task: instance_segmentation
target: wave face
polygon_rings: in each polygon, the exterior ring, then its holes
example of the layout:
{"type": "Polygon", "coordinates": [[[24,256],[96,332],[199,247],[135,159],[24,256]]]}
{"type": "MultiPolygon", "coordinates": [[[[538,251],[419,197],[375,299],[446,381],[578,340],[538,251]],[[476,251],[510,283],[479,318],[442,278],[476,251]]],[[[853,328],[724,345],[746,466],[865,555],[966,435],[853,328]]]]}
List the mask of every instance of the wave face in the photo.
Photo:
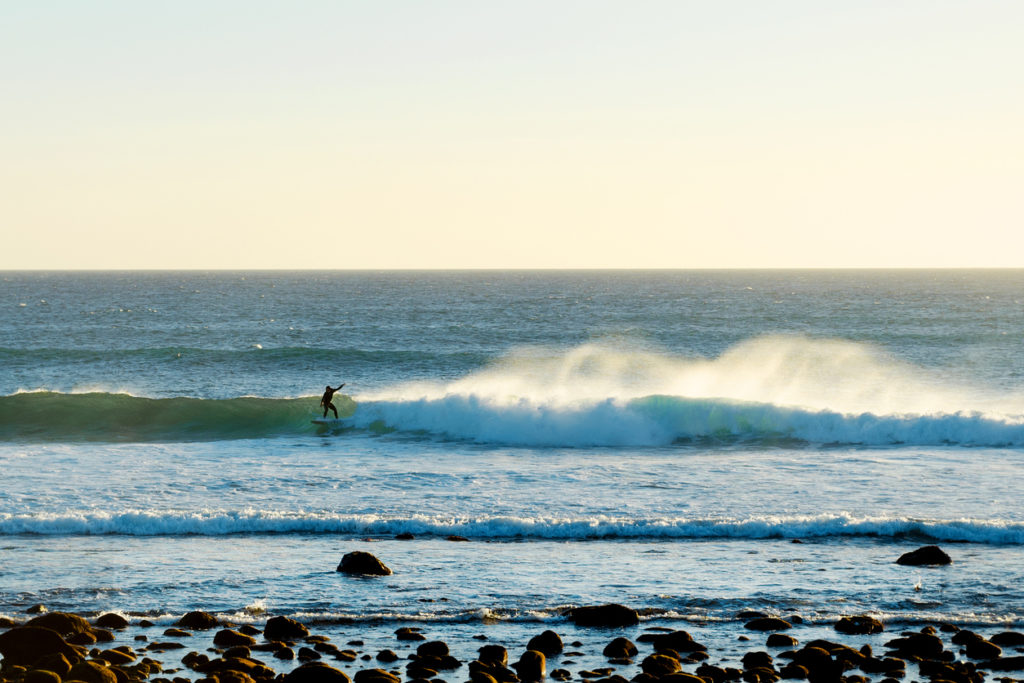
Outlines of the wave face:
{"type": "Polygon", "coordinates": [[[823,539],[839,537],[912,538],[923,540],[991,544],[1024,545],[1024,523],[986,520],[926,520],[892,517],[855,517],[843,514],[807,516],[764,516],[741,519],[715,518],[620,518],[601,515],[571,519],[501,516],[460,519],[425,515],[391,516],[372,514],[347,515],[328,512],[229,511],[171,512],[138,510],[122,512],[93,512],[41,514],[0,514],[0,534],[169,536],[192,535],[215,536],[238,534],[331,534],[359,536],[410,533],[419,536],[462,536],[473,539],[524,539],[579,540],[593,539],[652,540],[691,539],[823,539]]]}
{"type": "MultiPolygon", "coordinates": [[[[0,438],[12,440],[87,440],[110,441],[207,440],[268,437],[313,428],[308,422],[316,405],[316,398],[276,399],[248,397],[228,399],[169,398],[156,399],[106,393],[64,394],[49,392],[29,392],[0,397],[0,438]]],[[[340,414],[350,414],[355,407],[349,398],[344,406],[339,395],[334,400],[340,414]]]]}
{"type": "MultiPolygon", "coordinates": [[[[893,358],[863,343],[795,337],[763,337],[739,344],[713,360],[590,344],[565,351],[523,347],[482,369],[451,382],[410,382],[357,396],[358,403],[337,404],[343,416],[353,416],[348,426],[362,430],[422,433],[434,438],[539,447],[660,446],[689,441],[831,444],[1016,447],[1024,445],[1024,396],[954,382],[893,358]]],[[[134,441],[257,438],[315,432],[308,420],[317,413],[316,398],[148,398],[102,392],[71,394],[38,391],[0,397],[0,438],[38,440],[89,440],[134,441]]]]}

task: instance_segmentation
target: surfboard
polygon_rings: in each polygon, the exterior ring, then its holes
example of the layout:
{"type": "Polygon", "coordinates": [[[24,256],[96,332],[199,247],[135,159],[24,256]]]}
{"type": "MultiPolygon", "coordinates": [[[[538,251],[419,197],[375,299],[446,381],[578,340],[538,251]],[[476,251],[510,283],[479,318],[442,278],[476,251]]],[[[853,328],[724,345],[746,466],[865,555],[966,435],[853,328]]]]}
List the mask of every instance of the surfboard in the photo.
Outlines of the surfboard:
{"type": "Polygon", "coordinates": [[[346,418],[332,418],[313,418],[310,423],[326,426],[338,426],[348,424],[350,419],[346,418]]]}

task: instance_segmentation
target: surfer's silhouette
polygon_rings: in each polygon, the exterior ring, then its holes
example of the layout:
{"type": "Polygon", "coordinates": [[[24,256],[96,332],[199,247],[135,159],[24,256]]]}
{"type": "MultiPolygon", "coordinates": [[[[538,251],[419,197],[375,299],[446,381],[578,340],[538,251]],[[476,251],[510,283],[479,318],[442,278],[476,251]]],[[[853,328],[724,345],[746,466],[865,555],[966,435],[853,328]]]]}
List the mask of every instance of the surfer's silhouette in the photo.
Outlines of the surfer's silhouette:
{"type": "Polygon", "coordinates": [[[342,383],[339,387],[333,389],[330,385],[326,385],[326,389],[321,400],[320,405],[324,407],[323,417],[326,418],[328,409],[332,410],[336,420],[338,417],[338,412],[332,401],[333,394],[342,388],[346,384],[342,383]]]}

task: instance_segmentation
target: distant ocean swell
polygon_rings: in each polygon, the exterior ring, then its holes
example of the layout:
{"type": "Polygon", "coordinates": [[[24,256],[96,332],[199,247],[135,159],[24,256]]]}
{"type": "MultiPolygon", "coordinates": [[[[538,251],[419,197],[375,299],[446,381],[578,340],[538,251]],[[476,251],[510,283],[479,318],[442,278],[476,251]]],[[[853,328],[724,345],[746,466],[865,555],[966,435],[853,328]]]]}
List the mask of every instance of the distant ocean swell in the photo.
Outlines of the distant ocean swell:
{"type": "Polygon", "coordinates": [[[119,512],[0,514],[0,534],[169,536],[192,535],[218,536],[236,534],[322,534],[387,536],[402,533],[438,537],[458,535],[473,539],[510,539],[514,538],[572,540],[601,539],[740,539],[860,537],[896,538],[988,544],[1024,545],[1024,523],[986,520],[923,520],[884,517],[865,518],[842,515],[799,516],[769,516],[740,519],[688,518],[647,518],[635,519],[600,516],[571,519],[501,516],[462,519],[427,516],[348,515],[325,512],[230,511],[176,512],[136,510],[119,512]]]}
{"type": "MultiPolygon", "coordinates": [[[[703,439],[730,441],[776,441],[780,439],[812,444],[931,445],[1018,447],[1024,445],[1024,421],[1019,417],[995,416],[974,412],[892,415],[870,413],[850,414],[725,399],[689,398],[662,395],[570,403],[521,399],[500,402],[471,395],[457,394],[436,398],[361,401],[357,410],[347,399],[335,398],[343,416],[355,410],[348,428],[416,432],[447,439],[525,446],[585,447],[654,446],[703,439]]],[[[152,441],[249,439],[317,432],[309,419],[318,415],[317,397],[283,398],[246,397],[227,399],[171,398],[155,399],[108,393],[66,394],[42,391],[0,396],[0,439],[36,441],[152,441]]]]}

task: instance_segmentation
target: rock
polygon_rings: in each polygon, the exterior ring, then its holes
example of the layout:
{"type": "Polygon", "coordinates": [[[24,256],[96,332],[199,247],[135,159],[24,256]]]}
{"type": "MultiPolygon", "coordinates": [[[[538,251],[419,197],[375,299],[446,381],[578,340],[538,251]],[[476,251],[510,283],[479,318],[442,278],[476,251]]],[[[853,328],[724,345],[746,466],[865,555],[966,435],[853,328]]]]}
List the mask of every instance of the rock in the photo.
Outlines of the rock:
{"type": "Polygon", "coordinates": [[[426,640],[426,637],[416,631],[419,631],[410,627],[402,627],[395,631],[396,636],[398,641],[422,641],[426,640]]]}
{"type": "Polygon", "coordinates": [[[218,627],[220,623],[214,616],[206,612],[200,611],[194,611],[186,614],[176,622],[176,626],[198,630],[207,630],[218,627]]]}
{"type": "Polygon", "coordinates": [[[446,657],[449,653],[449,647],[444,641],[430,641],[421,643],[417,648],[417,654],[421,657],[446,657]]]}
{"type": "Polygon", "coordinates": [[[998,659],[990,661],[985,664],[985,668],[991,671],[1020,671],[1024,670],[1024,656],[1015,656],[1011,657],[1002,657],[998,659]]]}
{"type": "Polygon", "coordinates": [[[681,667],[680,663],[676,658],[663,654],[653,654],[646,657],[641,663],[641,668],[643,672],[658,678],[680,671],[681,667]]]}
{"type": "Polygon", "coordinates": [[[314,649],[307,647],[300,647],[297,654],[297,658],[301,661],[307,662],[321,659],[321,655],[314,649]]]}
{"type": "Polygon", "coordinates": [[[170,637],[191,637],[193,633],[175,628],[169,628],[164,631],[163,635],[170,637]]]}
{"type": "MultiPolygon", "coordinates": [[[[368,670],[362,670],[356,673],[354,679],[358,683],[399,683],[401,678],[387,671],[380,669],[370,669],[368,670]]],[[[308,683],[316,683],[312,681],[308,683]]]]}
{"type": "Polygon", "coordinates": [[[399,657],[396,653],[389,649],[386,649],[381,651],[377,654],[376,659],[384,663],[389,663],[397,661],[399,657]]]}
{"type": "Polygon", "coordinates": [[[54,653],[46,655],[35,661],[33,665],[35,669],[40,669],[52,672],[63,678],[70,672],[72,665],[66,656],[58,653],[54,653]]]}
{"type": "Polygon", "coordinates": [[[656,635],[651,641],[656,651],[671,650],[678,653],[687,653],[704,651],[708,648],[702,644],[695,642],[687,631],[677,630],[656,635]]]}
{"type": "Polygon", "coordinates": [[[966,644],[966,656],[970,659],[993,659],[1001,656],[1002,650],[999,646],[983,638],[979,638],[966,644]]]}
{"type": "Polygon", "coordinates": [[[78,663],[83,657],[57,633],[51,629],[36,627],[22,626],[0,634],[0,651],[5,665],[13,665],[30,666],[44,656],[55,654],[63,655],[70,663],[78,663]]]}
{"type": "Polygon", "coordinates": [[[527,650],[535,650],[541,652],[547,657],[551,657],[560,654],[563,650],[563,643],[559,635],[551,630],[545,630],[544,632],[530,639],[527,646],[527,650]]]}
{"type": "Polygon", "coordinates": [[[61,612],[51,612],[34,618],[25,624],[26,627],[47,628],[66,638],[74,633],[87,633],[92,634],[93,628],[85,619],[77,615],[61,612]]]}
{"type": "Polygon", "coordinates": [[[272,656],[278,659],[285,660],[291,660],[295,659],[295,653],[289,646],[284,646],[272,652],[272,656]]]}
{"type": "Polygon", "coordinates": [[[12,619],[7,617],[0,617],[0,629],[6,629],[13,628],[17,623],[12,619]]]}
{"type": "Polygon", "coordinates": [[[22,679],[22,683],[61,683],[61,678],[55,673],[49,670],[37,669],[26,671],[22,679]]]}
{"type": "Polygon", "coordinates": [[[480,662],[499,664],[501,666],[507,666],[508,658],[508,654],[506,648],[501,645],[484,645],[478,649],[480,662]]]}
{"type": "Polygon", "coordinates": [[[878,633],[884,631],[884,627],[882,623],[876,619],[866,615],[861,615],[857,616],[842,617],[835,625],[835,631],[849,635],[862,635],[878,633]]]}
{"type": "Polygon", "coordinates": [[[1009,631],[1005,631],[992,636],[989,641],[1002,647],[1013,647],[1024,646],[1024,633],[1009,631]]]}
{"type": "Polygon", "coordinates": [[[296,640],[307,637],[309,634],[308,628],[299,622],[284,616],[277,616],[269,619],[268,620],[263,631],[264,638],[269,641],[283,641],[296,640]]]}
{"type": "Polygon", "coordinates": [[[107,667],[93,661],[83,661],[73,666],[67,676],[67,680],[72,681],[81,681],[84,683],[117,683],[117,678],[113,671],[107,667]]]}
{"type": "Polygon", "coordinates": [[[410,540],[414,540],[415,536],[411,533],[407,532],[403,532],[394,536],[395,540],[401,540],[405,541],[410,540]]]}
{"type": "Polygon", "coordinates": [[[251,659],[252,656],[250,648],[245,646],[234,646],[223,652],[222,657],[225,659],[233,659],[237,658],[244,659],[251,659]]]}
{"type": "Polygon", "coordinates": [[[775,617],[760,617],[747,622],[744,627],[751,630],[762,631],[773,631],[786,630],[793,627],[790,623],[782,619],[775,617]]]}
{"type": "Polygon", "coordinates": [[[766,643],[766,647],[795,647],[798,643],[797,639],[788,635],[776,633],[773,633],[768,636],[766,643]]]}
{"type": "Polygon", "coordinates": [[[127,619],[120,615],[112,613],[108,613],[102,615],[95,620],[94,624],[97,626],[108,629],[121,630],[126,628],[130,625],[127,619]]]}
{"type": "Polygon", "coordinates": [[[39,614],[46,613],[47,609],[45,605],[41,604],[38,604],[31,606],[25,610],[25,613],[32,614],[39,614]]]}
{"type": "Polygon", "coordinates": [[[937,636],[918,633],[886,642],[885,646],[891,648],[903,656],[913,656],[928,659],[936,659],[943,653],[944,647],[942,641],[937,636]]]}
{"type": "Polygon", "coordinates": [[[554,669],[550,674],[550,677],[555,680],[562,682],[566,681],[571,680],[572,676],[571,672],[565,669],[554,669]]]}
{"type": "Polygon", "coordinates": [[[607,605],[577,607],[569,610],[568,616],[577,626],[592,627],[618,627],[635,625],[639,623],[639,615],[634,609],[618,604],[605,604],[607,605]]]}
{"type": "Polygon", "coordinates": [[[452,542],[469,542],[469,538],[459,535],[448,535],[445,540],[452,542]]]}
{"type": "Polygon", "coordinates": [[[103,651],[99,654],[99,658],[104,660],[113,665],[123,665],[130,664],[136,660],[136,656],[127,651],[109,649],[103,651]]]}
{"type": "Polygon", "coordinates": [[[101,628],[93,628],[91,633],[96,640],[96,642],[111,642],[115,640],[115,636],[111,631],[101,628]]]}
{"type": "Polygon", "coordinates": [[[916,550],[901,555],[896,561],[897,564],[911,566],[940,565],[947,565],[953,562],[950,556],[943,551],[937,546],[932,545],[922,547],[916,550]]]}
{"type": "Polygon", "coordinates": [[[232,671],[245,674],[255,679],[272,679],[277,675],[272,669],[259,662],[244,658],[221,658],[198,664],[194,669],[205,674],[220,677],[226,672],[232,671]]]}
{"type": "Polygon", "coordinates": [[[282,678],[283,683],[349,683],[350,680],[346,674],[324,663],[314,662],[301,665],[282,678]]]}
{"type": "Polygon", "coordinates": [[[340,563],[337,568],[338,572],[356,575],[381,576],[390,575],[394,572],[380,561],[380,560],[370,553],[362,551],[354,551],[344,555],[340,563]]]}
{"type": "Polygon", "coordinates": [[[706,683],[703,678],[683,672],[677,672],[661,677],[659,683],[706,683]]]}
{"type": "Polygon", "coordinates": [[[780,669],[779,674],[781,678],[792,680],[803,680],[807,678],[809,673],[808,669],[804,666],[793,663],[790,663],[780,669]]]}
{"type": "Polygon", "coordinates": [[[221,647],[227,647],[244,646],[249,647],[256,644],[255,638],[230,629],[223,629],[215,635],[213,641],[214,645],[221,647]]]}
{"type": "Polygon", "coordinates": [[[603,650],[603,655],[611,659],[622,659],[633,658],[638,654],[638,650],[635,644],[627,638],[619,637],[611,641],[603,650]]]}
{"type": "Polygon", "coordinates": [[[250,624],[244,624],[236,629],[241,633],[251,636],[256,636],[262,633],[260,629],[250,624]]]}
{"type": "Polygon", "coordinates": [[[68,635],[66,639],[69,644],[83,646],[91,645],[98,642],[96,636],[91,632],[79,632],[68,635]]]}
{"type": "Polygon", "coordinates": [[[513,666],[516,670],[519,677],[522,681],[538,681],[545,677],[546,673],[546,661],[545,656],[542,652],[535,650],[527,650],[513,666]]]}
{"type": "Polygon", "coordinates": [[[744,654],[741,660],[745,669],[769,668],[773,668],[773,659],[769,653],[762,651],[754,651],[744,654]]]}

